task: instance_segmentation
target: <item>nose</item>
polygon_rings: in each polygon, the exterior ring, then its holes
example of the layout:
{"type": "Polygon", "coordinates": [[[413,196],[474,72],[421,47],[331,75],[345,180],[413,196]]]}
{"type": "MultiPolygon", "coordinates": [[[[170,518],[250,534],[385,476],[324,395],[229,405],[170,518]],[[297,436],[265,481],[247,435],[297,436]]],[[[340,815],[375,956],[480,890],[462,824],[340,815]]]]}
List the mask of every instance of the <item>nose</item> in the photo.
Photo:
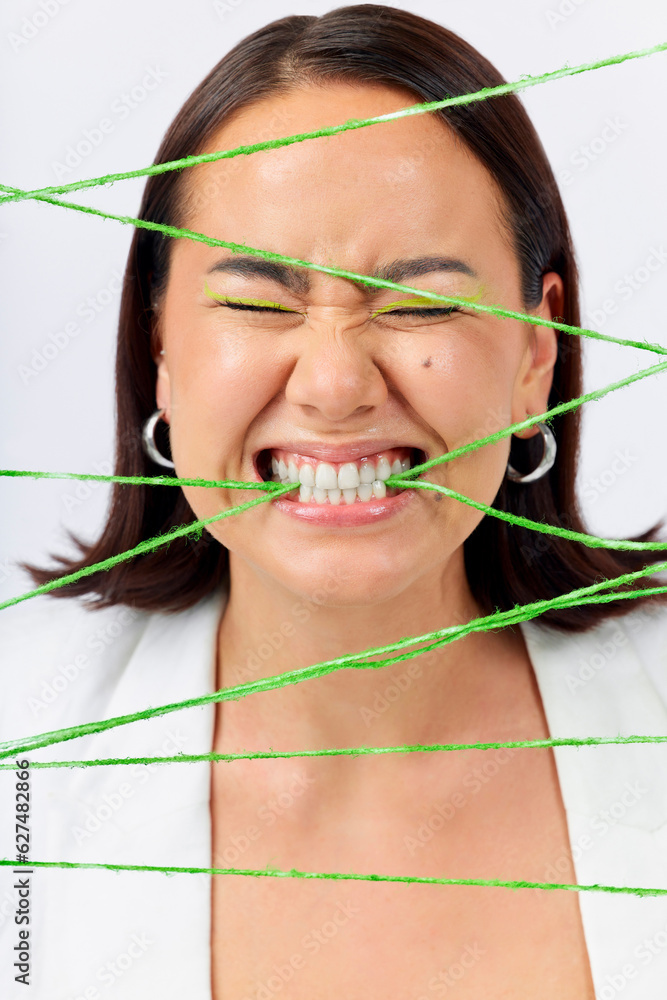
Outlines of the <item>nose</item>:
{"type": "Polygon", "coordinates": [[[353,415],[360,415],[382,405],[388,397],[388,388],[383,374],[373,359],[361,326],[351,327],[351,322],[331,316],[326,320],[312,322],[304,334],[299,353],[287,383],[285,393],[287,402],[333,421],[340,422],[353,415]]]}

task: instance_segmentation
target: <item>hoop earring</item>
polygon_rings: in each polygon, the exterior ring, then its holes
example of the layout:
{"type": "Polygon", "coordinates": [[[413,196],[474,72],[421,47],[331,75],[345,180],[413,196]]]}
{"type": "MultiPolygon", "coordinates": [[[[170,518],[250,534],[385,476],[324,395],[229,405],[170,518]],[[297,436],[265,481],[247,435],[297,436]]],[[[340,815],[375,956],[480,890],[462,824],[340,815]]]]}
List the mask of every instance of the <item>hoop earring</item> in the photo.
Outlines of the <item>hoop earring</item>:
{"type": "Polygon", "coordinates": [[[514,482],[521,483],[529,483],[535,481],[540,478],[552,468],[555,462],[557,450],[557,444],[556,439],[551,429],[546,423],[538,422],[536,425],[542,434],[544,449],[542,458],[538,466],[531,472],[524,475],[517,472],[508,461],[507,468],[507,478],[514,482]]]}
{"type": "Polygon", "coordinates": [[[162,416],[164,409],[157,409],[144,423],[142,431],[142,443],[145,452],[152,461],[164,467],[175,468],[174,462],[162,455],[156,445],[154,438],[155,429],[157,422],[162,416]]]}

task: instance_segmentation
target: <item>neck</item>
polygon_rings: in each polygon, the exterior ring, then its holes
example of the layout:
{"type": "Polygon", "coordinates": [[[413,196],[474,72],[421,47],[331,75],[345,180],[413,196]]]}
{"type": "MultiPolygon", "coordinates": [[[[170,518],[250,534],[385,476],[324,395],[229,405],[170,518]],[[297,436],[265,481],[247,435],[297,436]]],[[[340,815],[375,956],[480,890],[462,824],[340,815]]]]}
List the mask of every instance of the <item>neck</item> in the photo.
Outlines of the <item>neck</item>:
{"type": "MultiPolygon", "coordinates": [[[[222,703],[221,737],[226,752],[266,749],[284,750],[475,741],[476,735],[498,716],[499,703],[491,694],[509,690],[518,660],[525,661],[525,649],[520,632],[473,632],[440,648],[379,668],[339,668],[328,674],[222,703]]],[[[443,572],[423,576],[400,593],[372,606],[334,606],[336,582],[331,580],[312,596],[301,596],[265,578],[230,552],[230,592],[218,633],[217,688],[276,676],[370,648],[391,644],[403,638],[469,622],[483,614],[469,590],[460,550],[443,572]]],[[[379,654],[363,659],[375,661],[423,648],[423,643],[397,651],[379,654]]]]}

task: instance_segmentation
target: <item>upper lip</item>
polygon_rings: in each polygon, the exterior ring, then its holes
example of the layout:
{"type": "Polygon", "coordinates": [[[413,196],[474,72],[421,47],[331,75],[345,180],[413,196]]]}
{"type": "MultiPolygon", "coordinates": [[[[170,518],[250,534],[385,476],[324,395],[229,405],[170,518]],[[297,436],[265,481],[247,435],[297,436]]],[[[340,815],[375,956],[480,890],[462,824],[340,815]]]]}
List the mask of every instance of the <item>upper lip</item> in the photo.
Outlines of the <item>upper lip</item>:
{"type": "Polygon", "coordinates": [[[428,456],[427,450],[418,445],[406,443],[405,440],[391,439],[380,439],[378,440],[360,440],[337,444],[308,441],[291,441],[268,444],[257,450],[254,455],[255,463],[261,451],[270,450],[282,450],[320,461],[327,461],[339,463],[358,460],[393,448],[416,448],[428,456]]]}

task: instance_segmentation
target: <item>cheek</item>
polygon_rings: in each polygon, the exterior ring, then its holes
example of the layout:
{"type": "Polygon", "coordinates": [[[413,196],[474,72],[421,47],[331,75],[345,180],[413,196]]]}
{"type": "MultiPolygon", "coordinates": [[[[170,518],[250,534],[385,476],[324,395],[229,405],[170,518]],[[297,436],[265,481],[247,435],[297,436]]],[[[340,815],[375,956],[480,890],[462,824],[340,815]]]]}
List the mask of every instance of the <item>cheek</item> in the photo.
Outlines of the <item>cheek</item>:
{"type": "Polygon", "coordinates": [[[238,478],[243,443],[251,424],[280,388],[279,371],[270,351],[257,349],[258,344],[233,338],[227,334],[223,342],[221,337],[202,337],[194,348],[191,343],[175,345],[172,350],[171,399],[171,432],[172,451],[180,476],[205,476],[218,477],[234,470],[234,478],[238,478]]]}
{"type": "Polygon", "coordinates": [[[410,398],[420,401],[416,407],[420,416],[442,439],[444,449],[451,451],[509,425],[511,418],[513,372],[506,359],[500,358],[483,344],[473,344],[468,340],[422,351],[423,358],[412,363],[410,398]]]}

